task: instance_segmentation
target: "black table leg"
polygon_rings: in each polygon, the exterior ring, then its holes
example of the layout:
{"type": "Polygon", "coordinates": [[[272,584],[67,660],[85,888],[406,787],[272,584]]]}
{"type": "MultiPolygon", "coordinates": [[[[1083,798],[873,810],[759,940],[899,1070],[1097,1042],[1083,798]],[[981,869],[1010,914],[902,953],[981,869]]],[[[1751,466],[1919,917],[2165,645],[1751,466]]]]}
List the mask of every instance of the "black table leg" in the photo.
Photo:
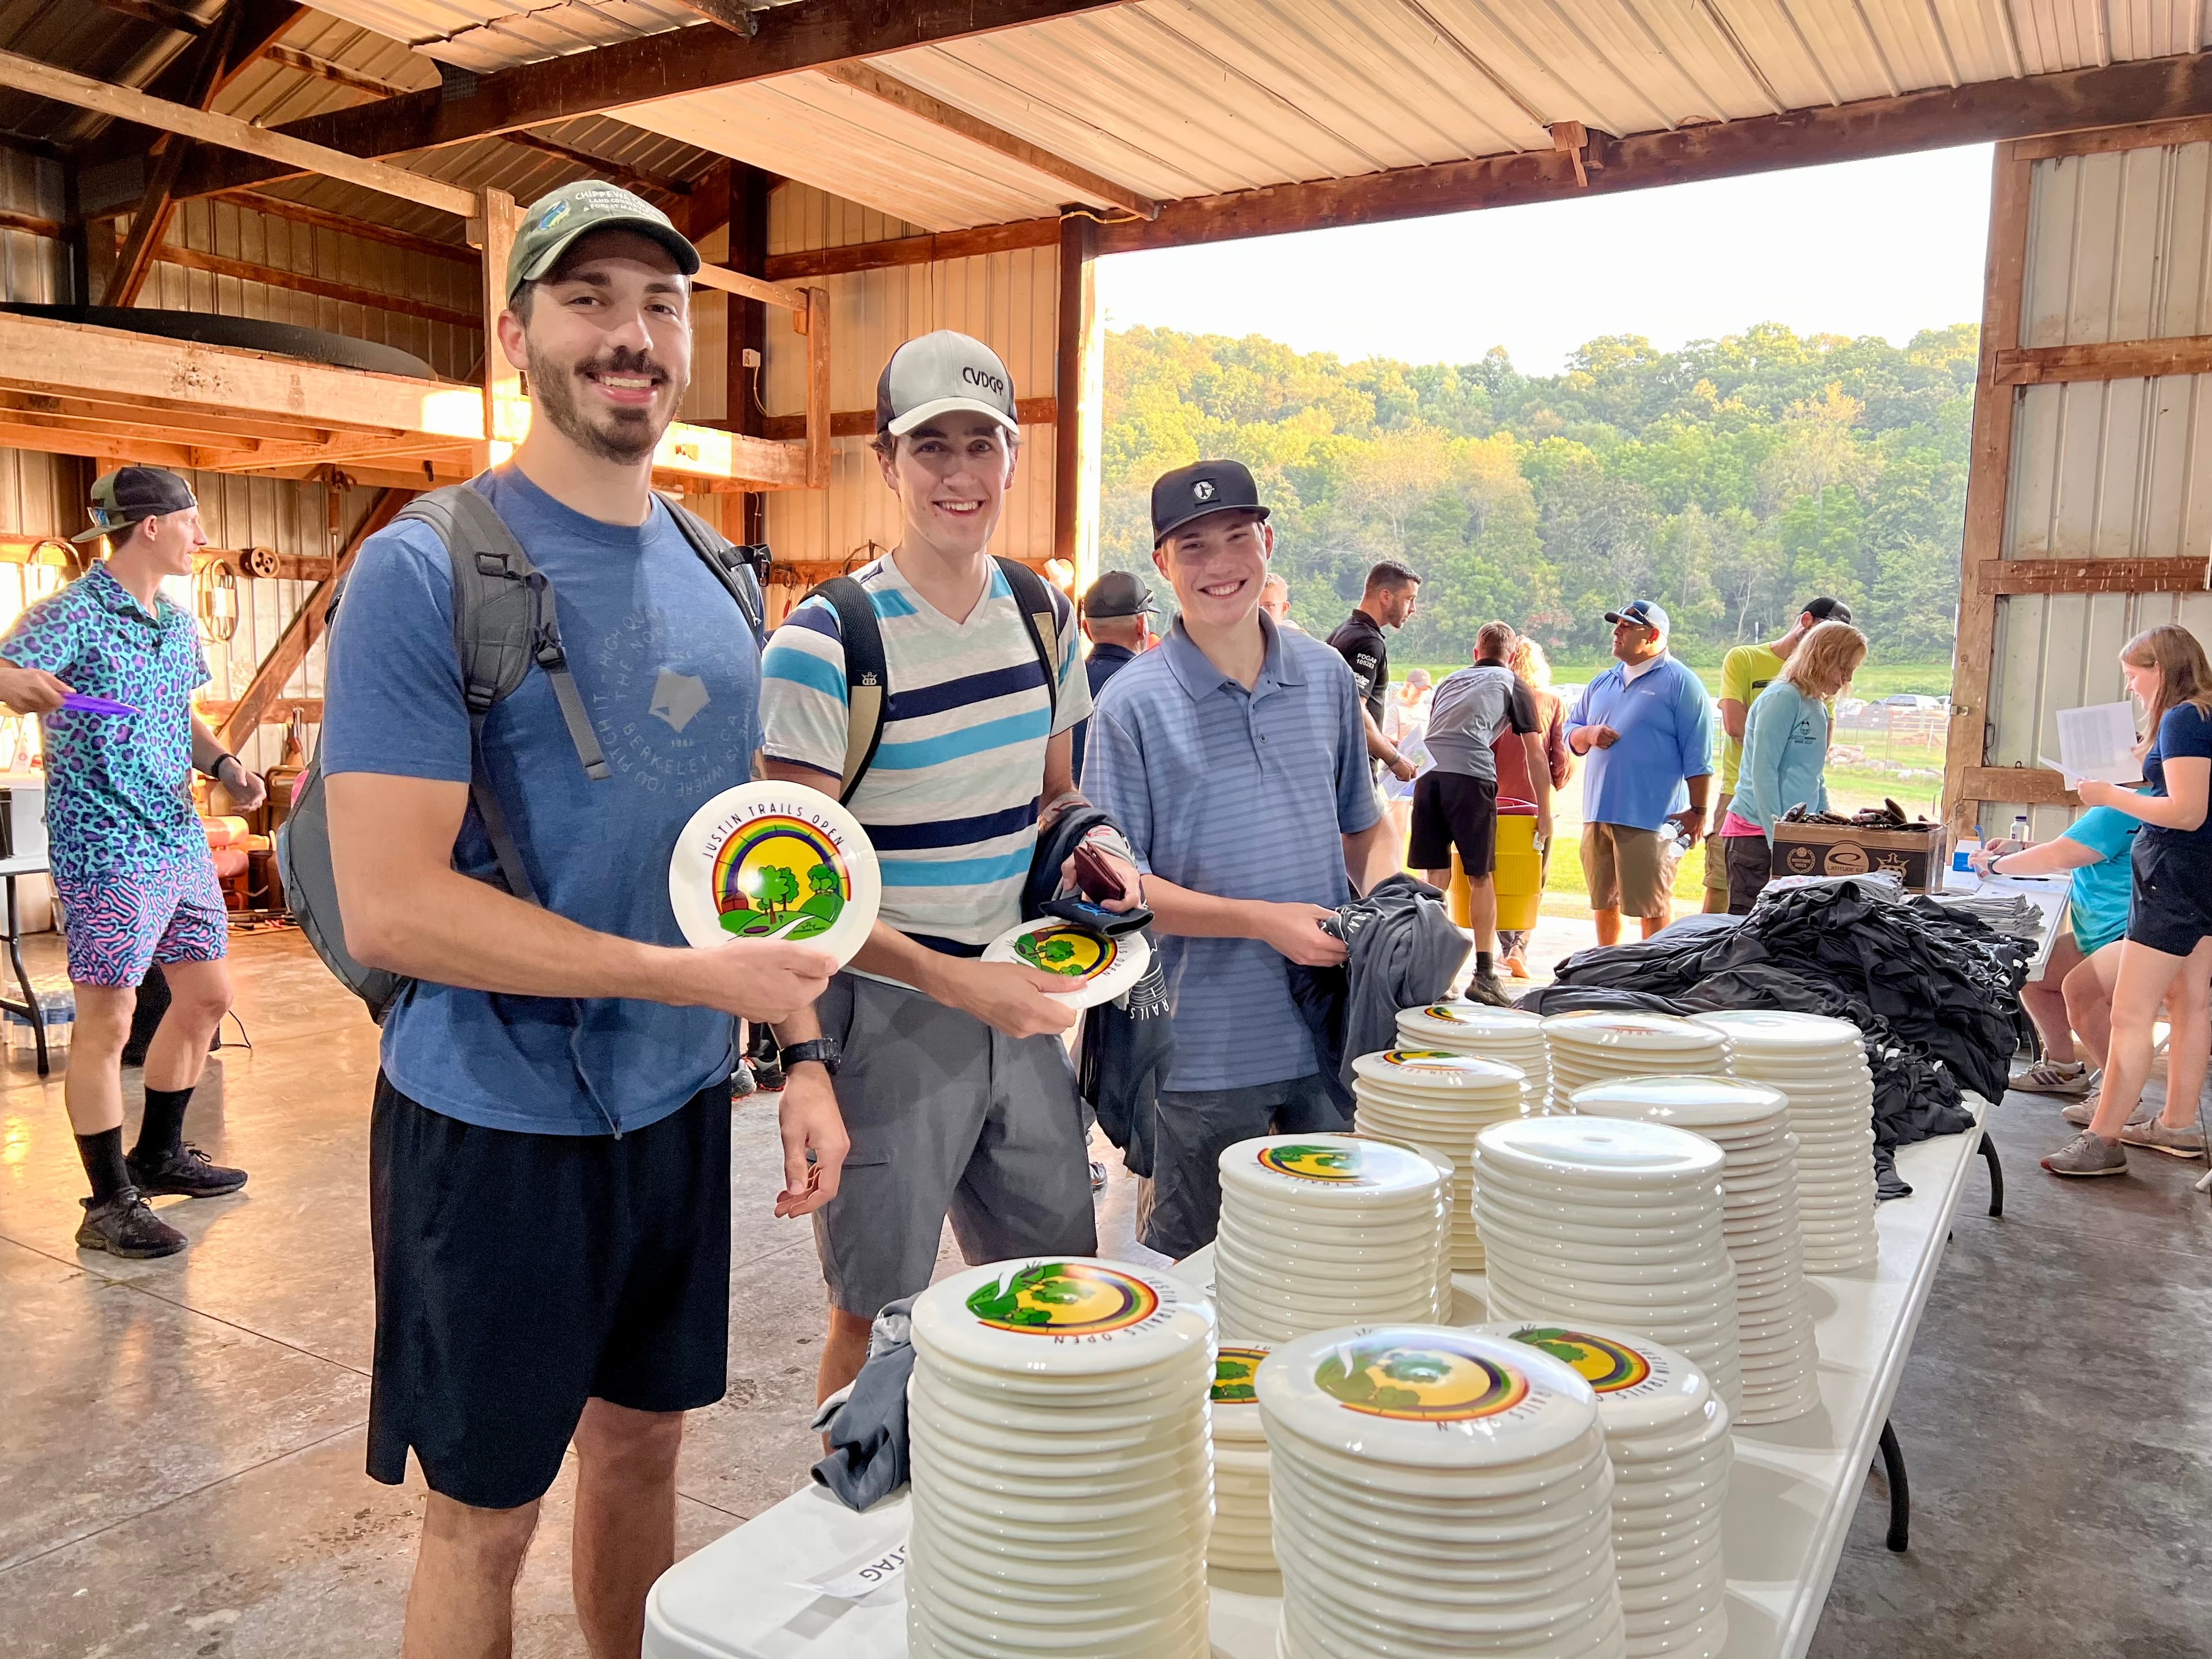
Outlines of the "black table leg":
{"type": "Polygon", "coordinates": [[[1885,1544],[1891,1552],[1902,1553],[1908,1549],[1910,1522],[1910,1497],[1908,1480],[1900,1447],[1892,1423],[1886,1419],[1878,1443],[1890,1499],[1891,1518],[1885,1544]]]}
{"type": "Polygon", "coordinates": [[[1997,1152],[1985,1128],[1981,1136],[1979,1151],[1988,1165],[1991,1188],[1990,1203],[1988,1213],[1992,1217],[2002,1217],[2004,1200],[2004,1184],[2002,1167],[1997,1152]]]}
{"type": "Polygon", "coordinates": [[[25,1012],[33,1031],[38,1074],[41,1079],[50,1074],[50,1061],[44,1028],[42,1006],[31,984],[21,957],[16,878],[11,875],[4,878],[6,940],[9,963],[24,998],[25,1012]]]}

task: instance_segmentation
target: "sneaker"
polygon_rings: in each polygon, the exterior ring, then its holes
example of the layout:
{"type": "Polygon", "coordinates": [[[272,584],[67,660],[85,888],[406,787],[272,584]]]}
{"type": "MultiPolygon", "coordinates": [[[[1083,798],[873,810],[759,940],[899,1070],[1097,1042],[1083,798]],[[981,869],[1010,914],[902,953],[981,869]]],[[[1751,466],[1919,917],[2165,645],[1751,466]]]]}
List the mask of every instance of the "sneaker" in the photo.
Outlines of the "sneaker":
{"type": "Polygon", "coordinates": [[[1103,1192],[1107,1184],[1109,1173],[1106,1166],[1103,1162],[1093,1160],[1088,1164],[1091,1193],[1095,1195],[1103,1192]]]}
{"type": "Polygon", "coordinates": [[[762,1092],[773,1093],[781,1091],[785,1085],[785,1076],[780,1060],[766,1061],[756,1059],[750,1062],[750,1069],[757,1089],[762,1092]]]}
{"type": "Polygon", "coordinates": [[[126,1157],[125,1165],[138,1190],[148,1196],[173,1194],[192,1197],[215,1197],[235,1192],[246,1184],[248,1176],[244,1170],[216,1164],[201,1148],[187,1141],[160,1162],[140,1159],[135,1152],[126,1157]]]}
{"type": "Polygon", "coordinates": [[[187,1237],[157,1217],[137,1188],[125,1186],[111,1200],[97,1206],[88,1198],[79,1200],[87,1212],[74,1240],[79,1248],[103,1250],[125,1259],[146,1259],[168,1256],[187,1249],[187,1237]]]}
{"type": "Polygon", "coordinates": [[[1510,1000],[1494,973],[1487,974],[1477,973],[1470,977],[1463,994],[1468,1000],[1500,1007],[1511,1006],[1510,1000]]]}
{"type": "Polygon", "coordinates": [[[1518,952],[1507,955],[1503,960],[1502,965],[1510,977],[1516,980],[1528,980],[1531,977],[1525,957],[1518,952]]]}
{"type": "Polygon", "coordinates": [[[746,1062],[740,1060],[731,1075],[730,1091],[732,1100],[744,1098],[756,1093],[757,1084],[751,1068],[746,1062]]]}
{"type": "Polygon", "coordinates": [[[2008,1079],[2008,1089],[2027,1093],[2078,1097],[2087,1093],[2095,1079],[2085,1062],[2060,1063],[2043,1059],[2008,1079]]]}
{"type": "MultiPolygon", "coordinates": [[[[2061,1115],[2063,1121],[2078,1127],[2087,1127],[2093,1121],[2100,1102],[2100,1091],[2094,1090],[2081,1100],[2063,1108],[2061,1115]]],[[[2136,1127],[2151,1120],[2154,1115],[2148,1106],[2140,1105],[2128,1121],[2128,1127],[2136,1127]]]]}
{"type": "Polygon", "coordinates": [[[2205,1157],[2206,1142],[2202,1127],[2172,1128],[2153,1117],[2138,1123],[2131,1123],[2122,1129],[2120,1139],[2124,1144],[2157,1151],[2177,1158],[2195,1160],[2205,1157]]]}
{"type": "Polygon", "coordinates": [[[2064,1148],[2040,1160],[2043,1168],[2057,1176],[2079,1177],[2119,1175],[2128,1172],[2125,1150],[2118,1142],[2107,1142],[2087,1128],[2064,1148]]]}

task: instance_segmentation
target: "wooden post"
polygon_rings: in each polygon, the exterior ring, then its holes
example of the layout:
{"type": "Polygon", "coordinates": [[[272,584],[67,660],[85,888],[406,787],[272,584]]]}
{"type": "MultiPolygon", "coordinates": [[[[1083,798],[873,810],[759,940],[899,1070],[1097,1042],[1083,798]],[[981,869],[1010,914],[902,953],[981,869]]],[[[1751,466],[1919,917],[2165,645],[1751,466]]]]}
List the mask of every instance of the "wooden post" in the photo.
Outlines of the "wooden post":
{"type": "Polygon", "coordinates": [[[478,458],[479,467],[493,466],[506,459],[522,434],[521,411],[525,403],[520,372],[508,362],[498,338],[498,319],[507,308],[506,275],[520,217],[511,194],[489,186],[481,191],[479,214],[470,222],[471,240],[481,249],[484,375],[483,383],[485,441],[478,458]]]}
{"type": "Polygon", "coordinates": [[[1054,485],[1054,554],[1075,566],[1078,593],[1095,578],[1097,560],[1095,498],[1097,484],[1101,356],[1094,275],[1098,227],[1096,218],[1078,210],[1062,216],[1059,246],[1054,485]]]}
{"type": "Polygon", "coordinates": [[[830,301],[826,289],[808,289],[810,304],[802,319],[805,322],[807,383],[805,407],[806,434],[806,488],[827,489],[830,483],[833,448],[830,368],[830,301]]]}
{"type": "MultiPolygon", "coordinates": [[[[728,324],[726,331],[726,419],[732,429],[752,436],[763,436],[763,410],[756,392],[764,368],[767,309],[762,302],[728,295],[728,324]],[[743,359],[749,351],[758,368],[747,368],[743,359]]],[[[759,169],[733,162],[728,177],[727,262],[732,269],[750,276],[764,276],[768,255],[769,175],[759,169]]],[[[766,541],[766,496],[757,491],[740,495],[740,518],[734,539],[749,544],[766,541]]]]}
{"type": "Polygon", "coordinates": [[[1989,698],[1993,672],[1997,594],[1988,577],[1989,563],[2002,557],[2018,386],[1998,383],[1997,357],[2020,347],[2033,162],[2016,155],[2019,146],[2009,143],[1998,145],[1995,155],[1980,356],[1973,412],[1953,689],[1945,765],[1944,814],[1954,841],[1972,831],[1979,802],[1969,793],[1968,775],[1983,768],[1990,722],[1989,698]]]}

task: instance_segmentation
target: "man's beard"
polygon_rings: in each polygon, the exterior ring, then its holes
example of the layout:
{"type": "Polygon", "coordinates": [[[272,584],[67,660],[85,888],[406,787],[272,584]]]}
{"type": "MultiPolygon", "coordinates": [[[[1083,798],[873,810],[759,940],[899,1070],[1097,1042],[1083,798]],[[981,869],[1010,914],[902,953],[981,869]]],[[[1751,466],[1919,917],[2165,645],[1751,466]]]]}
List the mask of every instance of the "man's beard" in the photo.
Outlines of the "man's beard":
{"type": "Polygon", "coordinates": [[[528,349],[531,394],[536,409],[576,446],[599,459],[631,465],[653,454],[686,389],[668,375],[665,384],[672,391],[665,416],[658,391],[652,404],[635,409],[610,409],[605,427],[592,424],[580,404],[576,383],[586,370],[599,374],[667,374],[648,354],[623,350],[562,369],[532,346],[528,349]]]}

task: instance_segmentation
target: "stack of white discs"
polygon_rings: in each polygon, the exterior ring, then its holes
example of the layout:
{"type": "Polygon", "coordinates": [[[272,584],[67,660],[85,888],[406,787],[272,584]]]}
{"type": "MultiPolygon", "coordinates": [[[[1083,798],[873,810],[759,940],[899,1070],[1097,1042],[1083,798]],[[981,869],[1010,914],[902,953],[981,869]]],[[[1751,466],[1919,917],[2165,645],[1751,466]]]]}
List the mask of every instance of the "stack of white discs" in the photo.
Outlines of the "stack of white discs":
{"type": "Polygon", "coordinates": [[[1568,1097],[1577,1089],[1616,1078],[1655,1074],[1724,1075],[1729,1071],[1728,1042],[1711,1027],[1668,1014],[1633,1012],[1586,1012],[1551,1016],[1543,1022],[1552,1066],[1551,1111],[1568,1111],[1568,1097]]]}
{"type": "Polygon", "coordinates": [[[1344,1656],[1519,1656],[1557,1659],[1626,1653],[1612,1541],[1612,1480],[1594,1391],[1571,1367],[1521,1343],[1460,1329],[1416,1326],[1322,1332],[1276,1350],[1258,1375],[1258,1395],[1270,1450],[1275,1545],[1285,1596],[1277,1650],[1282,1659],[1339,1659],[1344,1656]]]}
{"type": "Polygon", "coordinates": [[[1526,1115],[1528,1086],[1519,1068],[1503,1062],[1439,1051],[1397,1049],[1360,1057],[1354,1061],[1358,1133],[1409,1141],[1447,1153],[1458,1169],[1451,1199],[1450,1262],[1455,1272],[1480,1273],[1485,1261],[1471,1203],[1474,1136],[1491,1124],[1526,1115]]]}
{"type": "Polygon", "coordinates": [[[1805,1281],[1797,1204],[1794,1140],[1788,1129],[1788,1100],[1780,1090],[1739,1078],[1651,1077],[1590,1085],[1571,1097],[1576,1114],[1669,1124],[1711,1140],[1723,1151],[1724,1230],[1735,1275],[1741,1391],[1737,1420],[1753,1425],[1780,1423],[1802,1415],[1818,1405],[1817,1352],[1805,1281]]]}
{"type": "Polygon", "coordinates": [[[1721,1149],[1697,1135],[1662,1124],[1547,1115],[1492,1126],[1477,1138],[1475,1204],[1488,1257],[1488,1302],[1492,1318],[1536,1322],[1589,1322],[1628,1329],[1675,1349],[1696,1364],[1733,1410],[1739,1402],[1739,1343],[1734,1275],[1725,1239],[1721,1149]]]}
{"type": "Polygon", "coordinates": [[[1631,1659],[1717,1659],[1727,1635],[1721,1522],[1732,1457],[1729,1414],[1701,1372],[1685,1357],[1632,1333],[1582,1327],[1498,1325],[1480,1328],[1485,1333],[1509,1335],[1574,1367],[1595,1389],[1614,1477],[1613,1541],[1631,1659]]]}
{"type": "Polygon", "coordinates": [[[1403,1009],[1396,1018],[1401,1046],[1407,1048],[1436,1050],[1496,1060],[1516,1066],[1526,1074],[1529,1086],[1527,1110],[1533,1113],[1546,1109],[1550,1082],[1548,1050],[1543,1031],[1544,1018],[1530,1011],[1457,1001],[1403,1009]]]}
{"type": "Polygon", "coordinates": [[[908,1389],[913,1518],[907,1593],[908,1649],[915,1656],[1114,1656],[1115,1659],[1204,1659],[1209,1651],[1205,1557],[1212,1495],[1208,1396],[1214,1370],[1215,1318],[1202,1294],[1153,1269],[1084,1258],[995,1263],[946,1279],[916,1297],[912,1317],[915,1364],[908,1389]]]}
{"type": "Polygon", "coordinates": [[[1363,1322],[1426,1321],[1435,1315],[1446,1234],[1447,1176],[1437,1164],[1408,1147],[1345,1134],[1265,1137],[1233,1144],[1219,1156],[1222,1206],[1215,1247],[1215,1300],[1225,1335],[1284,1343],[1312,1331],[1363,1322]]]}
{"type": "Polygon", "coordinates": [[[1873,1165],[1873,1082],[1862,1031],[1849,1021],[1788,1011],[1723,1011],[1698,1018],[1730,1041],[1735,1074],[1778,1087],[1789,1097],[1790,1126],[1796,1137],[1799,1208],[1806,1272],[1815,1274],[1849,1272],[1874,1264],[1879,1252],[1874,1218],[1877,1200],[1873,1165]]]}
{"type": "MultiPolygon", "coordinates": [[[[1276,1571],[1269,1508],[1269,1465],[1266,1438],[1256,1401],[1255,1375],[1270,1351],[1266,1344],[1247,1343],[1222,1346],[1218,1352],[1212,1396],[1212,1431],[1214,1461],[1215,1514],[1206,1554],[1209,1574],[1273,1575],[1276,1571]]],[[[1279,1593],[1273,1583],[1250,1586],[1264,1595],[1279,1593]]]]}

